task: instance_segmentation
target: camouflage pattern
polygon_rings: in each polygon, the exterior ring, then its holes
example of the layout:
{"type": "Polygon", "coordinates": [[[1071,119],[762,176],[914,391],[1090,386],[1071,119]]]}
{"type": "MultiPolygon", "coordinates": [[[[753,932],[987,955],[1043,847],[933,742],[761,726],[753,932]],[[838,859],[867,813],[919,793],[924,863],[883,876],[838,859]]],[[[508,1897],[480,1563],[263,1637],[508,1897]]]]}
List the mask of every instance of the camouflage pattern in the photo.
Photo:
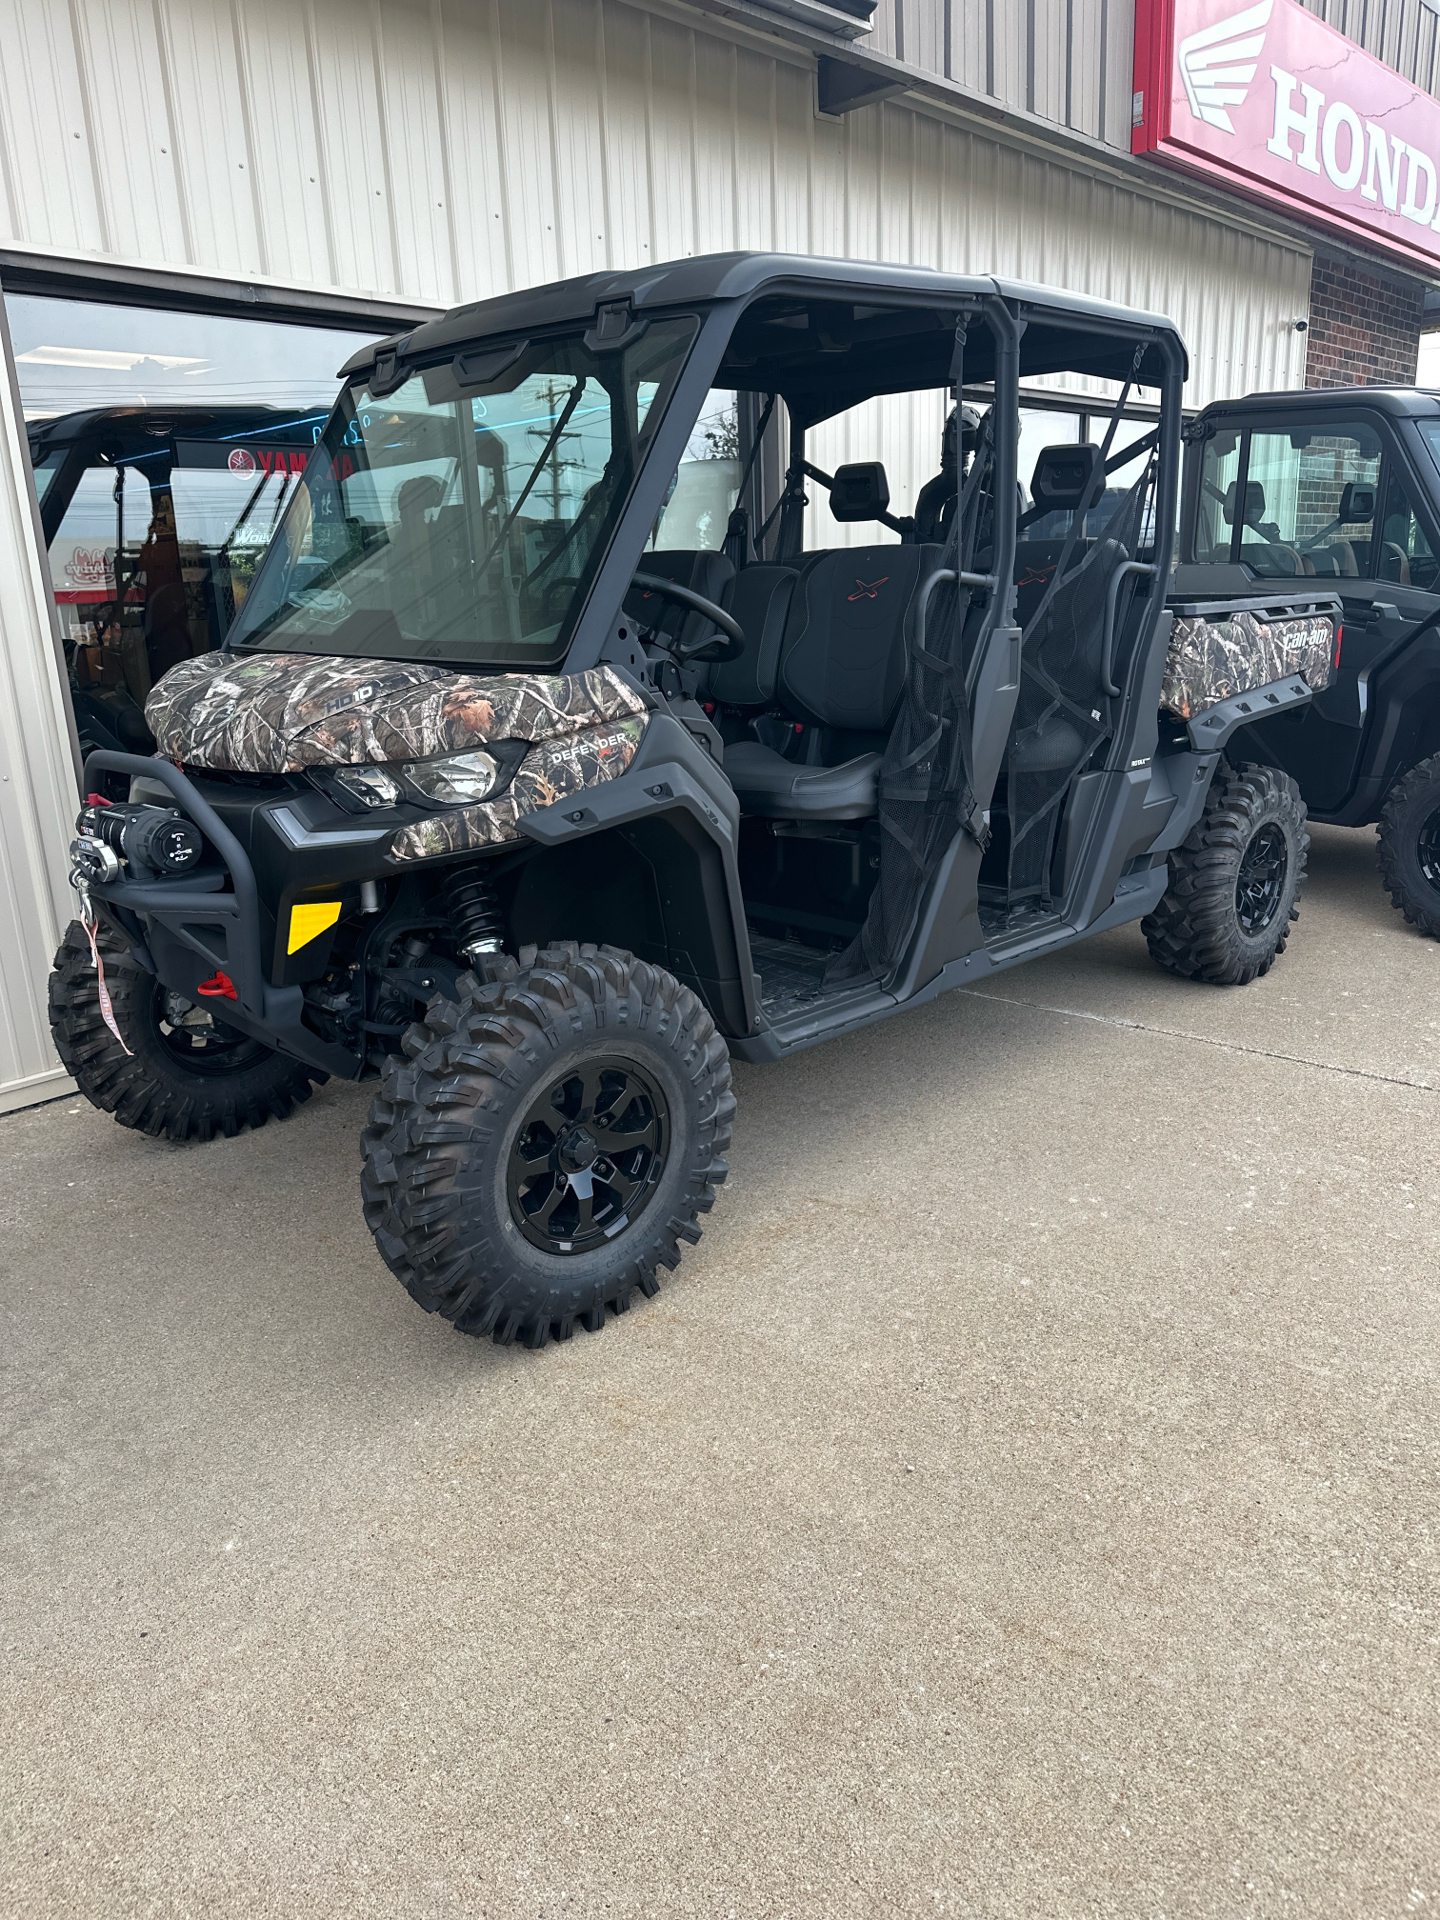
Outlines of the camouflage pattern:
{"type": "Polygon", "coordinates": [[[1161,707],[1186,720],[1225,699],[1298,674],[1317,692],[1331,683],[1335,623],[1329,616],[1310,616],[1267,621],[1247,609],[1226,617],[1176,616],[1160,698],[1161,707]]]}
{"type": "Polygon", "coordinates": [[[640,716],[585,728],[569,737],[540,743],[526,756],[505,793],[492,801],[464,808],[448,808],[396,833],[389,844],[390,858],[399,861],[426,859],[518,839],[518,817],[617,776],[625,771],[635,754],[647,722],[640,716]]]}
{"type": "Polygon", "coordinates": [[[161,752],[188,767],[259,773],[295,772],[308,767],[383,763],[437,757],[507,738],[544,743],[646,712],[644,700],[607,666],[572,674],[478,674],[413,663],[290,654],[212,652],[178,664],[152,689],[144,710],[161,752]]]}

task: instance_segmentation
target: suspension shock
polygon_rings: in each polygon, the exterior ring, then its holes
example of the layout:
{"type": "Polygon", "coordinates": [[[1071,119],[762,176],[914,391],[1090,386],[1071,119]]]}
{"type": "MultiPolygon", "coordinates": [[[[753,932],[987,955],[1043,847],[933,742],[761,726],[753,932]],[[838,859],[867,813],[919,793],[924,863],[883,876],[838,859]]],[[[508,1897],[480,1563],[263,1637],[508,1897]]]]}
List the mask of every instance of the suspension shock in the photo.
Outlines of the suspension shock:
{"type": "Polygon", "coordinates": [[[483,956],[497,954],[503,950],[503,917],[484,862],[450,869],[445,875],[444,886],[446,902],[457,945],[472,965],[478,964],[483,956]]]}

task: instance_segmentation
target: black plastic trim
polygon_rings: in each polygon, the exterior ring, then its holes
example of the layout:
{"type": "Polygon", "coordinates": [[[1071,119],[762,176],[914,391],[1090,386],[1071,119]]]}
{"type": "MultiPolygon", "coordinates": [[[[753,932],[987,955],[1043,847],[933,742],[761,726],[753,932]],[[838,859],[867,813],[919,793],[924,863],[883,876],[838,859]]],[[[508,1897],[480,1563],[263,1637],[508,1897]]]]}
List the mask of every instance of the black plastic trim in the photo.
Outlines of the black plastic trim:
{"type": "Polygon", "coordinates": [[[1188,722],[1189,737],[1196,751],[1207,752],[1223,747],[1237,730],[1245,725],[1309,703],[1314,697],[1313,690],[1304,679],[1297,675],[1231,697],[1203,711],[1188,722]]]}
{"type": "Polygon", "coordinates": [[[242,845],[181,769],[166,759],[98,750],[86,757],[83,779],[85,792],[94,789],[96,772],[110,771],[161,782],[202,832],[229,872],[233,892],[216,891],[209,875],[205,887],[123,880],[91,885],[91,896],[111,911],[128,938],[135,938],[141,914],[152,923],[144,955],[164,983],[190,998],[203,974],[222,968],[235,986],[238,1000],[224,1002],[223,1017],[255,1038],[338,1077],[355,1078],[363,1071],[364,1059],[321,1039],[302,1024],[303,992],[298,986],[275,988],[266,979],[261,945],[258,895],[253,866],[242,845]],[[186,922],[220,920],[228,924],[223,956],[205,945],[186,922]]]}

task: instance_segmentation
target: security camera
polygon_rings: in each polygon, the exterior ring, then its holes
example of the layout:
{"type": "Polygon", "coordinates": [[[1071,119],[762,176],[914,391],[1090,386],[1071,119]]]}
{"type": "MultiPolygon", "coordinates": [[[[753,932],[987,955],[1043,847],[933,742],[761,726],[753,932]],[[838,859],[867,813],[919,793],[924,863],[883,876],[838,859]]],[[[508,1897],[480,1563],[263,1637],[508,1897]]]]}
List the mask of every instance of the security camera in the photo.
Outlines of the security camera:
{"type": "Polygon", "coordinates": [[[1293,329],[1298,333],[1303,333],[1308,330],[1309,322],[1307,317],[1297,317],[1293,322],[1293,329]]]}

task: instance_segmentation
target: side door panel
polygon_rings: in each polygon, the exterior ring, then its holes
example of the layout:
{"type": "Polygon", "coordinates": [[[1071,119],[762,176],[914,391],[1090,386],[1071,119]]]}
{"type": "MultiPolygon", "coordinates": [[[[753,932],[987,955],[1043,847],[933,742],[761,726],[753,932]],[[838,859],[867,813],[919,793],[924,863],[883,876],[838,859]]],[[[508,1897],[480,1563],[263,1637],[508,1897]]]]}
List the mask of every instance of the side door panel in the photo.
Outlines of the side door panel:
{"type": "Polygon", "coordinates": [[[1344,608],[1343,637],[1336,679],[1305,708],[1252,728],[1258,746],[1296,779],[1311,811],[1321,815],[1341,811],[1362,775],[1370,717],[1368,685],[1372,669],[1440,608],[1439,566],[1425,520],[1417,514],[1414,501],[1425,498],[1392,423],[1383,415],[1356,412],[1355,422],[1341,427],[1330,413],[1288,414],[1282,422],[1248,421],[1252,452],[1263,441],[1282,448],[1290,437],[1311,436],[1307,468],[1299,468],[1293,521],[1283,531],[1298,562],[1318,576],[1334,568],[1326,583],[1339,592],[1344,608]],[[1338,514],[1347,473],[1375,487],[1372,518],[1323,528],[1306,540],[1307,521],[1338,514]]]}

